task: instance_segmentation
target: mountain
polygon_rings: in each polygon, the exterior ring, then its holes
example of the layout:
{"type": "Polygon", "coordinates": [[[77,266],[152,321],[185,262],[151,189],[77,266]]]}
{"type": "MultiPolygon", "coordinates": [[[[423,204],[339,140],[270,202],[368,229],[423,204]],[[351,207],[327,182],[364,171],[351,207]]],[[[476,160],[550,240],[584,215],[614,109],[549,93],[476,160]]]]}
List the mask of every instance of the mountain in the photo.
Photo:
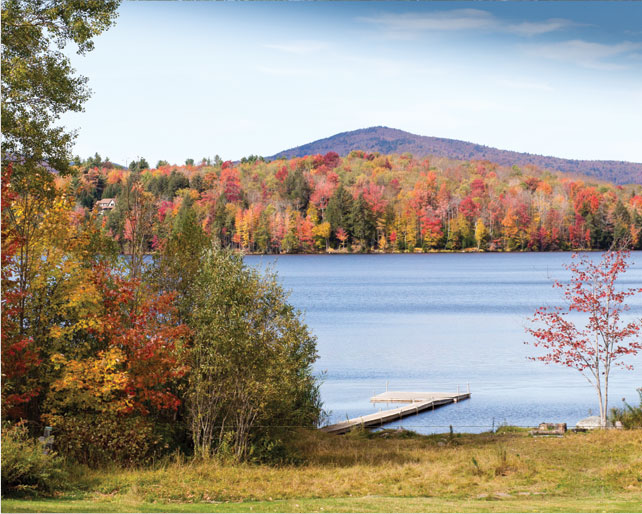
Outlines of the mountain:
{"type": "Polygon", "coordinates": [[[522,166],[530,164],[541,168],[576,173],[619,184],[642,183],[642,164],[623,161],[573,160],[504,150],[459,140],[417,135],[393,128],[378,126],[341,133],[300,146],[279,152],[267,159],[299,157],[307,155],[322,154],[333,151],[343,156],[354,150],[387,154],[408,152],[416,156],[436,156],[462,160],[486,160],[502,165],[509,166],[513,165],[522,166]]]}

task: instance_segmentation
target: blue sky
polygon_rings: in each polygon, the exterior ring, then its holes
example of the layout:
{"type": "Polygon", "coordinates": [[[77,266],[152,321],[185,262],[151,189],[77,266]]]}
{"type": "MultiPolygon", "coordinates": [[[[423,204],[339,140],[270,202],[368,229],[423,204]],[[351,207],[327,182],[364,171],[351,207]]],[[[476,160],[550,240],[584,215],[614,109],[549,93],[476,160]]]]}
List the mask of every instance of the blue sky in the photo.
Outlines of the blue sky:
{"type": "Polygon", "coordinates": [[[642,2],[243,2],[123,2],[116,26],[95,40],[97,49],[83,57],[72,55],[75,68],[88,78],[93,94],[83,113],[66,115],[63,124],[80,132],[73,152],[85,157],[97,151],[122,164],[142,155],[154,165],[159,158],[175,162],[217,155],[229,160],[252,154],[267,155],[340,132],[381,124],[419,134],[459,139],[511,150],[573,158],[642,161],[642,2]]]}

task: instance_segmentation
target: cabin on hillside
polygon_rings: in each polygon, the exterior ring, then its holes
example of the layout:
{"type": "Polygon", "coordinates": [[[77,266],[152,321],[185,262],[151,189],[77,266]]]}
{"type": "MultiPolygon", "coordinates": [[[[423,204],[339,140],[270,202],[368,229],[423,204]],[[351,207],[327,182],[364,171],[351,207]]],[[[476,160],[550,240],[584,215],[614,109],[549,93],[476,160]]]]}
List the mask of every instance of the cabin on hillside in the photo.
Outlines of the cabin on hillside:
{"type": "Polygon", "coordinates": [[[110,211],[115,207],[116,203],[116,199],[114,198],[106,198],[96,202],[96,205],[100,213],[104,213],[106,211],[110,211]]]}

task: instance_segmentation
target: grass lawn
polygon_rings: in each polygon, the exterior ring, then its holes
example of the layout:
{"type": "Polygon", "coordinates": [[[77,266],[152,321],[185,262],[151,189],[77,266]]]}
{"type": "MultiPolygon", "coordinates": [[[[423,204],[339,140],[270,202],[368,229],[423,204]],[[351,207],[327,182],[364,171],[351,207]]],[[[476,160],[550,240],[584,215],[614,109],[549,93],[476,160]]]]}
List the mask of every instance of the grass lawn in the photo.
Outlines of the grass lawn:
{"type": "Polygon", "coordinates": [[[3,512],[179,512],[191,513],[212,512],[284,512],[476,512],[640,512],[640,495],[625,495],[619,498],[607,497],[584,499],[553,497],[543,497],[530,499],[518,498],[459,499],[412,497],[386,497],[370,496],[355,498],[337,498],[317,499],[305,498],[285,500],[228,502],[162,503],[130,502],[121,500],[37,500],[33,501],[15,500],[3,500],[3,512]]]}
{"type": "Polygon", "coordinates": [[[642,512],[642,430],[568,434],[560,438],[533,438],[522,432],[506,432],[497,434],[418,436],[408,433],[386,432],[377,434],[359,433],[337,436],[314,432],[301,432],[293,441],[293,450],[305,459],[303,464],[286,466],[244,465],[174,459],[148,468],[96,470],[74,467],[66,488],[49,497],[2,498],[2,512],[168,512],[426,512],[537,512],[642,512]]]}

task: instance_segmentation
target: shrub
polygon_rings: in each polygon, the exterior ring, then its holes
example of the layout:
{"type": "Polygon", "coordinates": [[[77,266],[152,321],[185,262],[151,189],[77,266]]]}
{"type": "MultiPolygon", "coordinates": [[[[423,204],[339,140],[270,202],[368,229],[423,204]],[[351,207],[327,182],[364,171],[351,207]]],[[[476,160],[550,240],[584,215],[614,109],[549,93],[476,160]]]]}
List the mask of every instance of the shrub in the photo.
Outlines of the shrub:
{"type": "Polygon", "coordinates": [[[283,441],[287,437],[294,437],[296,434],[292,431],[281,431],[278,435],[267,433],[255,438],[250,447],[249,458],[252,462],[261,464],[282,465],[301,465],[304,461],[304,457],[298,452],[283,441]]]}
{"type": "Polygon", "coordinates": [[[49,493],[62,484],[66,475],[62,469],[62,460],[52,452],[45,454],[41,443],[30,437],[26,426],[22,423],[12,425],[8,424],[2,427],[1,477],[2,494],[9,492],[36,492],[49,493]]]}
{"type": "Polygon", "coordinates": [[[170,445],[164,443],[163,439],[156,431],[152,422],[141,417],[127,417],[115,415],[91,413],[51,417],[50,421],[54,428],[55,448],[59,454],[76,462],[94,467],[110,464],[132,465],[145,463],[157,456],[170,445]]]}
{"type": "Polygon", "coordinates": [[[635,428],[642,428],[642,388],[638,388],[637,391],[640,398],[640,405],[637,407],[630,405],[624,400],[624,408],[612,408],[609,417],[611,422],[615,423],[616,421],[620,421],[624,428],[630,429],[635,428]]]}
{"type": "Polygon", "coordinates": [[[187,404],[195,453],[202,456],[229,453],[230,447],[236,459],[280,460],[287,459],[279,441],[288,439],[287,428],[297,426],[315,428],[321,413],[318,384],[312,372],[312,365],[316,358],[316,341],[300,318],[300,313],[287,303],[287,295],[279,285],[274,274],[262,274],[244,264],[240,256],[214,249],[204,253],[199,260],[200,266],[190,293],[191,308],[188,323],[194,336],[189,358],[190,369],[187,404]]]}

